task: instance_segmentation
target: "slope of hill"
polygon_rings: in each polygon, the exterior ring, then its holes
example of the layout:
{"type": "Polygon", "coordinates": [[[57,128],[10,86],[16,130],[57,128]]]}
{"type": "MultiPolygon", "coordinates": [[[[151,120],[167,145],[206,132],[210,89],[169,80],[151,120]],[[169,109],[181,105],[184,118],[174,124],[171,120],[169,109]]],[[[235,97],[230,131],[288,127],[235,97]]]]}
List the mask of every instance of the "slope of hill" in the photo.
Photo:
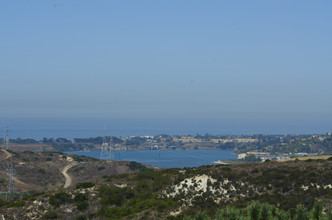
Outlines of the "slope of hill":
{"type": "Polygon", "coordinates": [[[170,169],[158,171],[152,171],[137,163],[129,164],[127,168],[133,167],[140,171],[149,170],[145,172],[106,176],[108,174],[115,174],[121,170],[120,165],[111,164],[114,173],[107,173],[100,163],[92,170],[88,171],[93,178],[100,178],[94,183],[76,183],[87,179],[82,178],[83,169],[87,170],[92,169],[88,158],[82,158],[88,160],[75,168],[79,170],[71,169],[75,185],[68,188],[17,199],[14,203],[2,202],[1,213],[5,213],[6,219],[36,219],[47,218],[72,219],[181,219],[185,216],[193,215],[198,211],[204,211],[208,214],[214,215],[217,209],[232,205],[237,208],[245,208],[254,200],[268,203],[286,212],[291,216],[295,216],[296,206],[301,203],[304,208],[311,209],[316,201],[322,201],[324,212],[332,207],[332,163],[331,159],[325,160],[292,161],[283,163],[271,162],[225,166],[205,166],[196,168],[178,169],[170,169]],[[76,177],[74,173],[82,179],[76,177]]]}
{"type": "Polygon", "coordinates": [[[95,182],[102,179],[115,174],[133,173],[135,170],[129,168],[129,162],[125,161],[119,161],[112,163],[82,156],[75,156],[69,155],[59,152],[42,152],[20,151],[11,151],[2,149],[0,152],[0,192],[6,192],[8,188],[8,176],[7,169],[11,164],[15,169],[15,174],[14,178],[15,188],[17,192],[55,190],[64,187],[66,180],[66,175],[70,179],[70,183],[67,187],[72,184],[83,181],[91,181],[95,182]]]}

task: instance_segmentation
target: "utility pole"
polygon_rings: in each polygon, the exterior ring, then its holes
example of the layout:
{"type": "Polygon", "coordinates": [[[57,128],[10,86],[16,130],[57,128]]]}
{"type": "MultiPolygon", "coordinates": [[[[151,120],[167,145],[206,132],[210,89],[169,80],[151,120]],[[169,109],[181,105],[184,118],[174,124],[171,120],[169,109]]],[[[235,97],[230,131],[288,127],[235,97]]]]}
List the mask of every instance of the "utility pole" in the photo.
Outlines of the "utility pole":
{"type": "Polygon", "coordinates": [[[111,162],[115,160],[114,153],[114,149],[112,148],[111,137],[110,139],[109,147],[108,158],[108,162],[111,162]]]}
{"type": "Polygon", "coordinates": [[[109,153],[107,147],[108,149],[108,143],[106,141],[106,126],[104,126],[104,133],[103,142],[101,146],[100,159],[101,160],[106,159],[107,161],[109,157],[109,153]]]}
{"type": "Polygon", "coordinates": [[[158,169],[160,169],[160,150],[158,146],[158,169]]]}
{"type": "Polygon", "coordinates": [[[9,177],[8,192],[10,193],[14,193],[15,191],[15,186],[14,182],[15,170],[13,166],[13,165],[12,163],[8,169],[7,167],[7,174],[9,177]]]}
{"type": "Polygon", "coordinates": [[[8,132],[8,126],[6,126],[4,130],[4,139],[3,146],[4,144],[3,148],[7,150],[8,148],[9,143],[8,132]]]}

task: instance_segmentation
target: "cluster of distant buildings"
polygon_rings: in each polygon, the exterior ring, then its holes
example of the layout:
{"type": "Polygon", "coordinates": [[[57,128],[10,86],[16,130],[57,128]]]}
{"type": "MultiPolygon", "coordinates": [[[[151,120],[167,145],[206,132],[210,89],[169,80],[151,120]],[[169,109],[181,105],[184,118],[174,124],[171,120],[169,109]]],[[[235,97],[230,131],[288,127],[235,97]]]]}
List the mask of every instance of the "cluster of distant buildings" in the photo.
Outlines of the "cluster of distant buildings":
{"type": "MultiPolygon", "coordinates": [[[[201,138],[194,136],[175,136],[161,135],[159,136],[138,136],[124,137],[120,138],[126,143],[130,142],[130,140],[134,140],[138,138],[144,141],[140,143],[139,149],[159,150],[164,149],[170,150],[181,149],[214,149],[218,144],[233,143],[252,143],[259,142],[259,140],[254,138],[216,138],[218,137],[210,138],[201,138]]],[[[130,149],[133,146],[127,144],[130,149]]]]}
{"type": "MultiPolygon", "coordinates": [[[[214,139],[209,139],[209,142],[216,143],[214,144],[227,143],[232,143],[234,142],[243,143],[258,142],[258,139],[246,138],[227,139],[216,138],[212,138],[214,139]]],[[[206,142],[206,140],[204,139],[196,138],[192,136],[184,136],[178,137],[174,136],[173,139],[174,142],[191,143],[195,143],[206,142]]]]}
{"type": "Polygon", "coordinates": [[[248,153],[244,153],[238,154],[238,159],[246,159],[244,158],[250,155],[253,155],[258,158],[260,158],[263,162],[267,160],[281,160],[293,158],[300,157],[304,157],[308,156],[308,157],[312,156],[316,156],[319,154],[317,153],[301,153],[303,152],[297,153],[293,153],[295,154],[290,153],[272,154],[268,152],[246,152],[248,153]]]}

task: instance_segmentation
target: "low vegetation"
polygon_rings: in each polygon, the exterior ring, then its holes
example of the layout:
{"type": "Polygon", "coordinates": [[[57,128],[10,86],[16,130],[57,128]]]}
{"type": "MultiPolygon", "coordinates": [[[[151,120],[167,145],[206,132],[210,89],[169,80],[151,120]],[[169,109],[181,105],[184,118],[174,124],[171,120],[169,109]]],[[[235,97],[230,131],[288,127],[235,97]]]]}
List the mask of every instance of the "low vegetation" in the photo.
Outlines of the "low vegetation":
{"type": "Polygon", "coordinates": [[[154,169],[148,168],[145,166],[141,164],[134,161],[131,161],[129,164],[129,169],[133,170],[137,170],[141,172],[147,171],[151,171],[154,169]]]}
{"type": "MultiPolygon", "coordinates": [[[[91,168],[91,172],[100,172],[99,175],[106,175],[105,179],[101,178],[96,182],[87,181],[76,183],[67,189],[40,194],[22,195],[10,200],[0,200],[0,211],[8,216],[13,216],[17,219],[29,218],[30,214],[45,219],[196,219],[319,219],[331,219],[332,197],[332,161],[328,159],[317,160],[309,159],[302,161],[298,160],[281,163],[272,161],[264,163],[206,166],[194,168],[155,170],[147,168],[137,162],[126,163],[128,169],[131,173],[116,175],[109,173],[114,164],[110,163],[99,163],[91,168]],[[105,167],[99,170],[98,167],[105,167]]],[[[86,161],[72,169],[73,172],[84,172],[86,161]]],[[[61,158],[55,152],[51,157],[49,153],[44,157],[61,158]]],[[[45,169],[48,176],[48,169],[39,167],[35,172],[42,174],[39,169],[45,169]]]]}
{"type": "Polygon", "coordinates": [[[245,209],[240,209],[233,207],[228,206],[224,208],[218,210],[215,215],[211,217],[204,211],[198,212],[193,216],[187,216],[183,219],[190,220],[242,220],[246,219],[251,220],[288,220],[292,219],[297,220],[332,220],[332,210],[327,210],[323,214],[323,206],[321,202],[315,202],[313,207],[309,212],[302,204],[297,205],[295,212],[293,215],[288,211],[283,210],[273,205],[266,203],[261,203],[258,201],[252,201],[245,209]]]}
{"type": "Polygon", "coordinates": [[[89,188],[95,186],[95,184],[91,182],[82,182],[77,184],[76,185],[76,189],[79,189],[84,188],[82,189],[86,188],[89,188]]]}

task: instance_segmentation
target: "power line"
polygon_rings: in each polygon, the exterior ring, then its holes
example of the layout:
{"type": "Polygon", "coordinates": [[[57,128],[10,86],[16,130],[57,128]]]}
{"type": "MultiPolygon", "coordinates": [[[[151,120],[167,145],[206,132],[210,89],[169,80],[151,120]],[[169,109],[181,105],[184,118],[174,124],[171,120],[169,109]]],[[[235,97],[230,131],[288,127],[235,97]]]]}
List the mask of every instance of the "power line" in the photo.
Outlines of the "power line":
{"type": "Polygon", "coordinates": [[[111,138],[110,137],[109,149],[107,161],[110,162],[114,161],[115,159],[114,150],[111,142],[111,138]]]}
{"type": "Polygon", "coordinates": [[[9,144],[8,131],[8,126],[6,126],[4,130],[4,134],[3,147],[4,149],[8,149],[9,144]]]}
{"type": "Polygon", "coordinates": [[[10,193],[14,193],[15,191],[14,177],[16,172],[15,171],[14,166],[13,168],[13,164],[12,163],[8,169],[7,167],[7,175],[9,176],[8,191],[10,193]]]}
{"type": "Polygon", "coordinates": [[[158,149],[158,169],[160,169],[160,149],[158,149]]]}
{"type": "Polygon", "coordinates": [[[100,159],[101,160],[105,159],[108,160],[109,156],[108,144],[106,140],[106,125],[104,128],[104,133],[103,142],[101,146],[100,159]]]}

